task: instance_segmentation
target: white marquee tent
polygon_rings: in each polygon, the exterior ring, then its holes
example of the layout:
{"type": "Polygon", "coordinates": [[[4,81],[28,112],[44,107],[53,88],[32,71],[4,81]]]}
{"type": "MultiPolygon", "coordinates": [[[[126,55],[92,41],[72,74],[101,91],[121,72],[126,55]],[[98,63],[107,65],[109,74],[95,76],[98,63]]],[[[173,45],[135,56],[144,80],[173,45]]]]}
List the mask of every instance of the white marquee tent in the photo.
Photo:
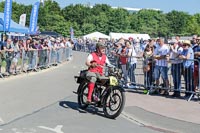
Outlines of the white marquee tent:
{"type": "Polygon", "coordinates": [[[89,34],[88,34],[84,36],[83,35],[83,39],[97,39],[98,41],[99,38],[106,39],[110,39],[110,37],[102,33],[98,32],[94,32],[89,34]]]}
{"type": "Polygon", "coordinates": [[[150,37],[148,34],[139,34],[125,33],[115,33],[111,32],[109,35],[111,39],[118,39],[122,38],[127,39],[130,37],[134,38],[135,39],[139,38],[139,39],[143,38],[143,40],[147,40],[151,38],[150,37]]]}

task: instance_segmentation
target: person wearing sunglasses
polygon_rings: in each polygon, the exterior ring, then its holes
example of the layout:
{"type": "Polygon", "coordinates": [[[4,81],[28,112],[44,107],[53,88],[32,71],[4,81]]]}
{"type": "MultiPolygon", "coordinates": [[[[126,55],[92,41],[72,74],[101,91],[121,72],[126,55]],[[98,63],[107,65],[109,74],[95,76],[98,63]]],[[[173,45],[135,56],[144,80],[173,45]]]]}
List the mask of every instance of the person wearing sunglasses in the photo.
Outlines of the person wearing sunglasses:
{"type": "Polygon", "coordinates": [[[186,91],[185,96],[186,98],[190,96],[191,96],[192,92],[193,91],[194,91],[193,73],[194,67],[194,53],[191,47],[192,46],[190,41],[189,40],[185,40],[184,42],[183,40],[183,46],[182,44],[183,50],[180,56],[178,57],[183,60],[184,77],[185,83],[185,87],[186,91]]]}

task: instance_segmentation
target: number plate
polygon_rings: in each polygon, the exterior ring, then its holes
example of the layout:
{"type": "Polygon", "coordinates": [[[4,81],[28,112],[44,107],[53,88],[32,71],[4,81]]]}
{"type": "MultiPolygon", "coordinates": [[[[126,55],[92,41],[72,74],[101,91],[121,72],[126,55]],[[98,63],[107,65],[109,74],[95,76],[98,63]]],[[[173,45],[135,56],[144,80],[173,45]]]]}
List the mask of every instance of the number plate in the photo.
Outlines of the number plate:
{"type": "Polygon", "coordinates": [[[109,77],[110,81],[110,85],[113,86],[119,85],[118,84],[118,82],[117,78],[113,77],[115,76],[111,76],[109,77]]]}

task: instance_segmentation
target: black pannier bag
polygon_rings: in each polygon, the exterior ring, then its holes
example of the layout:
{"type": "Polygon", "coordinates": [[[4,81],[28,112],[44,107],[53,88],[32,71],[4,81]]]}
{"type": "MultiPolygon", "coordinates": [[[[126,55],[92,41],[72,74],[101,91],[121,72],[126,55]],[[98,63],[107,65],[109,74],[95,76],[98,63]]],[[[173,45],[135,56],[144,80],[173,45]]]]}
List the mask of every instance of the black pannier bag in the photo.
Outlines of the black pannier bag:
{"type": "Polygon", "coordinates": [[[81,70],[80,73],[79,77],[77,79],[77,83],[80,83],[85,80],[87,72],[89,71],[87,70],[81,70]]]}

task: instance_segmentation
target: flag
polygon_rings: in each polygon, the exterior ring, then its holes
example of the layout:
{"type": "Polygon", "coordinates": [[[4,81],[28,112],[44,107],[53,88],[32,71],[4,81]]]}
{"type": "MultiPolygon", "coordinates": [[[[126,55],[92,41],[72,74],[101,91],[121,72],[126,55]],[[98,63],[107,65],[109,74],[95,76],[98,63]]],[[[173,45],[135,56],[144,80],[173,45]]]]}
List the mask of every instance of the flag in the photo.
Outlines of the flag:
{"type": "Polygon", "coordinates": [[[35,34],[37,30],[37,26],[38,14],[39,10],[40,2],[36,2],[33,6],[32,8],[30,20],[29,33],[31,34],[35,34]]]}
{"type": "Polygon", "coordinates": [[[4,32],[9,31],[10,30],[10,26],[12,13],[12,0],[7,0],[5,1],[4,10],[4,32]]]}
{"type": "Polygon", "coordinates": [[[72,27],[70,27],[70,38],[73,39],[74,37],[74,31],[72,27]]]}
{"type": "Polygon", "coordinates": [[[26,14],[22,14],[20,17],[19,24],[23,26],[25,26],[26,22],[26,14]]]}

